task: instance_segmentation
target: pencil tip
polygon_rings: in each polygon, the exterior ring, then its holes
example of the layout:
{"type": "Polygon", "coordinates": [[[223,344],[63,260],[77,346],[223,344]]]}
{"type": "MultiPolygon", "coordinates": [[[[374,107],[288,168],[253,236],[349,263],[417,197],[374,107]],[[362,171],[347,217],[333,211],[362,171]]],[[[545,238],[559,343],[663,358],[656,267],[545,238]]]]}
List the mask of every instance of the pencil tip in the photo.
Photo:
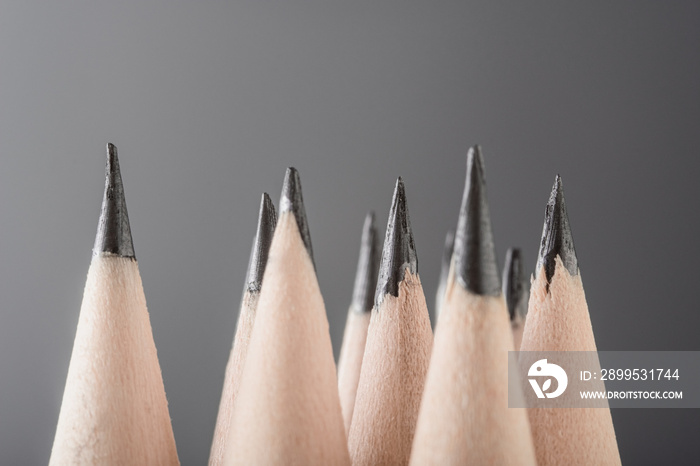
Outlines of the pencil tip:
{"type": "Polygon", "coordinates": [[[289,167],[286,172],[280,200],[280,215],[286,212],[293,213],[304,244],[315,267],[311,241],[303,199],[300,179],[298,171],[294,167],[289,167]]]}
{"type": "Polygon", "coordinates": [[[269,249],[276,225],[277,219],[275,208],[272,201],[267,193],[263,193],[260,206],[256,233],[253,244],[249,261],[246,284],[247,290],[250,292],[260,291],[264,273],[268,258],[269,249]]]}
{"type": "Polygon", "coordinates": [[[389,215],[382,254],[375,296],[375,307],[379,307],[385,295],[390,294],[398,298],[399,283],[404,279],[405,269],[413,274],[417,274],[417,258],[406,200],[403,179],[399,177],[396,183],[389,215]]]}
{"type": "Polygon", "coordinates": [[[550,283],[555,271],[555,258],[559,256],[564,266],[572,276],[578,274],[578,263],[567,213],[561,177],[557,175],[546,207],[544,224],[537,266],[537,273],[544,265],[547,282],[550,283]]]}
{"type": "Polygon", "coordinates": [[[511,321],[517,318],[524,318],[527,312],[529,290],[523,276],[522,254],[520,248],[510,248],[507,252],[503,275],[503,292],[507,305],[511,321]]]}
{"type": "Polygon", "coordinates": [[[455,273],[458,281],[465,289],[479,295],[485,295],[498,296],[501,292],[500,276],[497,262],[487,199],[482,154],[479,146],[474,146],[468,151],[467,162],[467,170],[464,194],[460,211],[454,246],[455,273]]]}
{"type": "Polygon", "coordinates": [[[439,280],[438,287],[444,286],[447,281],[452,258],[454,247],[455,234],[453,230],[449,230],[446,235],[445,240],[442,259],[440,276],[439,280]]]}
{"type": "Polygon", "coordinates": [[[376,286],[379,264],[379,251],[377,230],[375,224],[375,216],[374,212],[369,212],[365,218],[362,235],[360,252],[353,291],[353,308],[358,312],[369,312],[372,310],[374,294],[376,286]]]}
{"type": "Polygon", "coordinates": [[[119,163],[116,146],[108,142],[107,147],[107,154],[105,182],[105,189],[99,222],[92,255],[99,255],[108,254],[135,259],[134,251],[128,215],[125,200],[119,163]]]}

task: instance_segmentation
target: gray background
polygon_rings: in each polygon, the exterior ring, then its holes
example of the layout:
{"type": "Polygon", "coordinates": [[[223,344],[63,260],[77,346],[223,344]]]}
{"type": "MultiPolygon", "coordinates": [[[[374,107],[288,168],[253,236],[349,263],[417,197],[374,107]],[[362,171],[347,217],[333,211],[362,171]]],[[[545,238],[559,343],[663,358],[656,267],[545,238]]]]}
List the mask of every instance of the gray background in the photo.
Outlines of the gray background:
{"type": "MultiPolygon", "coordinates": [[[[501,264],[508,245],[520,245],[534,269],[545,205],[555,173],[561,172],[598,348],[608,350],[700,350],[697,289],[700,120],[700,2],[510,2],[309,2],[165,3],[121,1],[105,4],[1,2],[0,7],[0,463],[41,465],[49,459],[103,192],[104,144],[110,140],[119,147],[129,212],[180,457],[185,465],[206,463],[261,193],[268,190],[276,201],[286,165],[300,169],[318,271],[337,356],[352,283],[364,213],[373,208],[384,225],[396,176],[404,176],[425,292],[432,308],[445,230],[454,227],[463,187],[467,146],[478,142],[484,149],[493,223],[501,264]]],[[[630,410],[613,411],[623,461],[629,464],[699,464],[700,415],[697,410],[630,410]]]]}

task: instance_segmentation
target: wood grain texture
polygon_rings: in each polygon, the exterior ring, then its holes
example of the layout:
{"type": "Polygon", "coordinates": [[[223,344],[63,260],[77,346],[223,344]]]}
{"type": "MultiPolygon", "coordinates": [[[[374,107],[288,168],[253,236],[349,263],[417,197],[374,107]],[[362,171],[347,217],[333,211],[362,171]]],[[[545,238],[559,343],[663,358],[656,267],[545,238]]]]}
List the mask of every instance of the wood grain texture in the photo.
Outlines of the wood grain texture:
{"type": "MultiPolygon", "coordinates": [[[[557,255],[554,274],[547,293],[547,282],[543,266],[533,281],[528,312],[520,351],[597,351],[580,273],[574,276],[570,275],[557,255]]],[[[617,465],[621,464],[615,433],[609,408],[561,408],[553,409],[539,408],[528,410],[538,462],[540,466],[565,464],[574,465],[617,465]]]]}
{"type": "Polygon", "coordinates": [[[254,324],[259,293],[246,290],[242,300],[233,344],[225,372],[225,377],[210,454],[209,466],[219,466],[223,464],[224,454],[228,444],[228,435],[235,404],[240,386],[240,382],[254,324]]]}
{"type": "Polygon", "coordinates": [[[89,270],[58,424],[50,461],[50,465],[174,465],[179,464],[160,370],[137,262],[129,257],[94,256],[89,270]]]}
{"type": "Polygon", "coordinates": [[[503,297],[482,296],[469,292],[455,282],[453,273],[447,285],[445,300],[436,331],[433,351],[411,457],[411,465],[462,465],[466,464],[485,465],[535,465],[535,457],[527,415],[524,409],[508,408],[508,390],[519,390],[517,382],[509,387],[509,380],[508,352],[514,349],[508,312],[503,297]]]}
{"type": "Polygon", "coordinates": [[[349,434],[361,370],[371,313],[367,312],[358,312],[352,305],[348,312],[338,366],[338,387],[346,435],[349,434]]]}
{"type": "Polygon", "coordinates": [[[293,213],[285,212],[280,216],[271,245],[256,314],[256,318],[229,434],[229,445],[224,456],[225,465],[348,465],[349,460],[337,386],[336,372],[325,308],[312,262],[302,240],[293,213]]]}
{"type": "Polygon", "coordinates": [[[398,298],[387,293],[378,309],[372,310],[352,421],[348,441],[353,465],[401,465],[408,464],[424,382],[428,367],[433,337],[424,295],[419,277],[406,270],[403,280],[399,282],[398,298]]]}

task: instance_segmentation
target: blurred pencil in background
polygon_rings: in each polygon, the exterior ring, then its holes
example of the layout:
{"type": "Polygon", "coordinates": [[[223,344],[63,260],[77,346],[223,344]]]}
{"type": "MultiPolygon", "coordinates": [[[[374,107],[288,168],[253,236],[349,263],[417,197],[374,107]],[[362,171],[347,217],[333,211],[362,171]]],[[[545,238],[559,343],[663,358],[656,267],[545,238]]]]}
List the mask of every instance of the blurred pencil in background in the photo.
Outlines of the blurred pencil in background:
{"type": "Polygon", "coordinates": [[[450,230],[446,235],[441,265],[441,269],[438,284],[435,301],[435,326],[438,320],[444,299],[447,281],[449,275],[454,245],[454,231],[450,230]]]}
{"type": "Polygon", "coordinates": [[[503,292],[509,312],[513,336],[515,351],[519,350],[522,338],[529,297],[529,283],[523,275],[523,264],[522,253],[519,248],[511,248],[507,251],[503,274],[503,292]]]}
{"type": "Polygon", "coordinates": [[[251,336],[265,268],[277,218],[274,205],[267,193],[263,193],[259,211],[256,234],[253,243],[246,276],[246,283],[240,307],[233,344],[225,372],[224,382],[209,460],[210,466],[218,466],[222,464],[225,451],[228,441],[228,434],[235,403],[251,336]]]}
{"type": "Polygon", "coordinates": [[[360,252],[353,292],[352,302],[348,312],[338,364],[338,387],[346,433],[348,434],[352,418],[369,323],[373,304],[380,258],[377,232],[374,213],[370,212],[366,216],[362,233],[360,252]]]}

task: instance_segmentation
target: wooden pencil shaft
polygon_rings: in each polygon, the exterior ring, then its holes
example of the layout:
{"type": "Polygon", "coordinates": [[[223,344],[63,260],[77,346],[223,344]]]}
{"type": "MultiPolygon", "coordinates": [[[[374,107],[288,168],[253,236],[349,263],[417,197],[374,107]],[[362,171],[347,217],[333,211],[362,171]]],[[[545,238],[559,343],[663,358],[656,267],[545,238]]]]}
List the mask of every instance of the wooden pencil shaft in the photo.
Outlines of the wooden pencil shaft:
{"type": "Polygon", "coordinates": [[[222,464],[228,444],[229,431],[244,365],[254,324],[256,311],[265,268],[267,263],[269,250],[276,226],[277,218],[274,206],[268,194],[263,192],[261,200],[256,231],[250,256],[244,293],[241,303],[233,344],[226,367],[224,382],[209,460],[210,466],[218,466],[222,464]]]}
{"type": "Polygon", "coordinates": [[[350,307],[348,313],[338,365],[338,387],[346,435],[349,434],[360,376],[363,357],[365,349],[370,318],[370,312],[357,312],[354,307],[350,307]]]}
{"type": "Polygon", "coordinates": [[[259,292],[246,290],[242,300],[234,340],[225,371],[224,382],[210,454],[209,466],[221,466],[229,443],[229,430],[239,389],[245,361],[247,357],[248,348],[254,324],[259,292]]]}
{"type": "Polygon", "coordinates": [[[224,465],[277,464],[350,464],[337,387],[336,372],[325,309],[312,262],[293,213],[282,209],[270,249],[252,333],[229,435],[230,445],[224,457],[224,465]]]}
{"type": "MultiPolygon", "coordinates": [[[[559,257],[555,255],[555,270],[550,284],[544,267],[540,268],[532,287],[528,314],[522,339],[521,351],[597,351],[580,274],[572,276],[559,257]]],[[[528,410],[539,465],[552,465],[565,463],[573,465],[597,464],[604,465],[620,465],[620,458],[614,429],[609,409],[599,408],[537,408],[528,410]]]]}
{"type": "Polygon", "coordinates": [[[419,277],[412,274],[406,268],[404,278],[399,283],[398,296],[386,295],[379,308],[372,312],[348,442],[353,465],[408,464],[415,427],[432,345],[432,333],[425,299],[419,277]]]}
{"type": "Polygon", "coordinates": [[[137,262],[133,259],[102,254],[94,257],[89,271],[53,448],[50,460],[51,465],[76,464],[93,465],[134,464],[179,464],[161,375],[137,262]]]}
{"type": "Polygon", "coordinates": [[[453,280],[449,280],[444,306],[436,330],[434,347],[416,432],[411,461],[414,465],[509,464],[535,465],[534,453],[526,410],[508,408],[508,391],[520,389],[517,385],[509,386],[508,352],[513,350],[510,322],[503,297],[477,295],[466,290],[453,280]]]}

